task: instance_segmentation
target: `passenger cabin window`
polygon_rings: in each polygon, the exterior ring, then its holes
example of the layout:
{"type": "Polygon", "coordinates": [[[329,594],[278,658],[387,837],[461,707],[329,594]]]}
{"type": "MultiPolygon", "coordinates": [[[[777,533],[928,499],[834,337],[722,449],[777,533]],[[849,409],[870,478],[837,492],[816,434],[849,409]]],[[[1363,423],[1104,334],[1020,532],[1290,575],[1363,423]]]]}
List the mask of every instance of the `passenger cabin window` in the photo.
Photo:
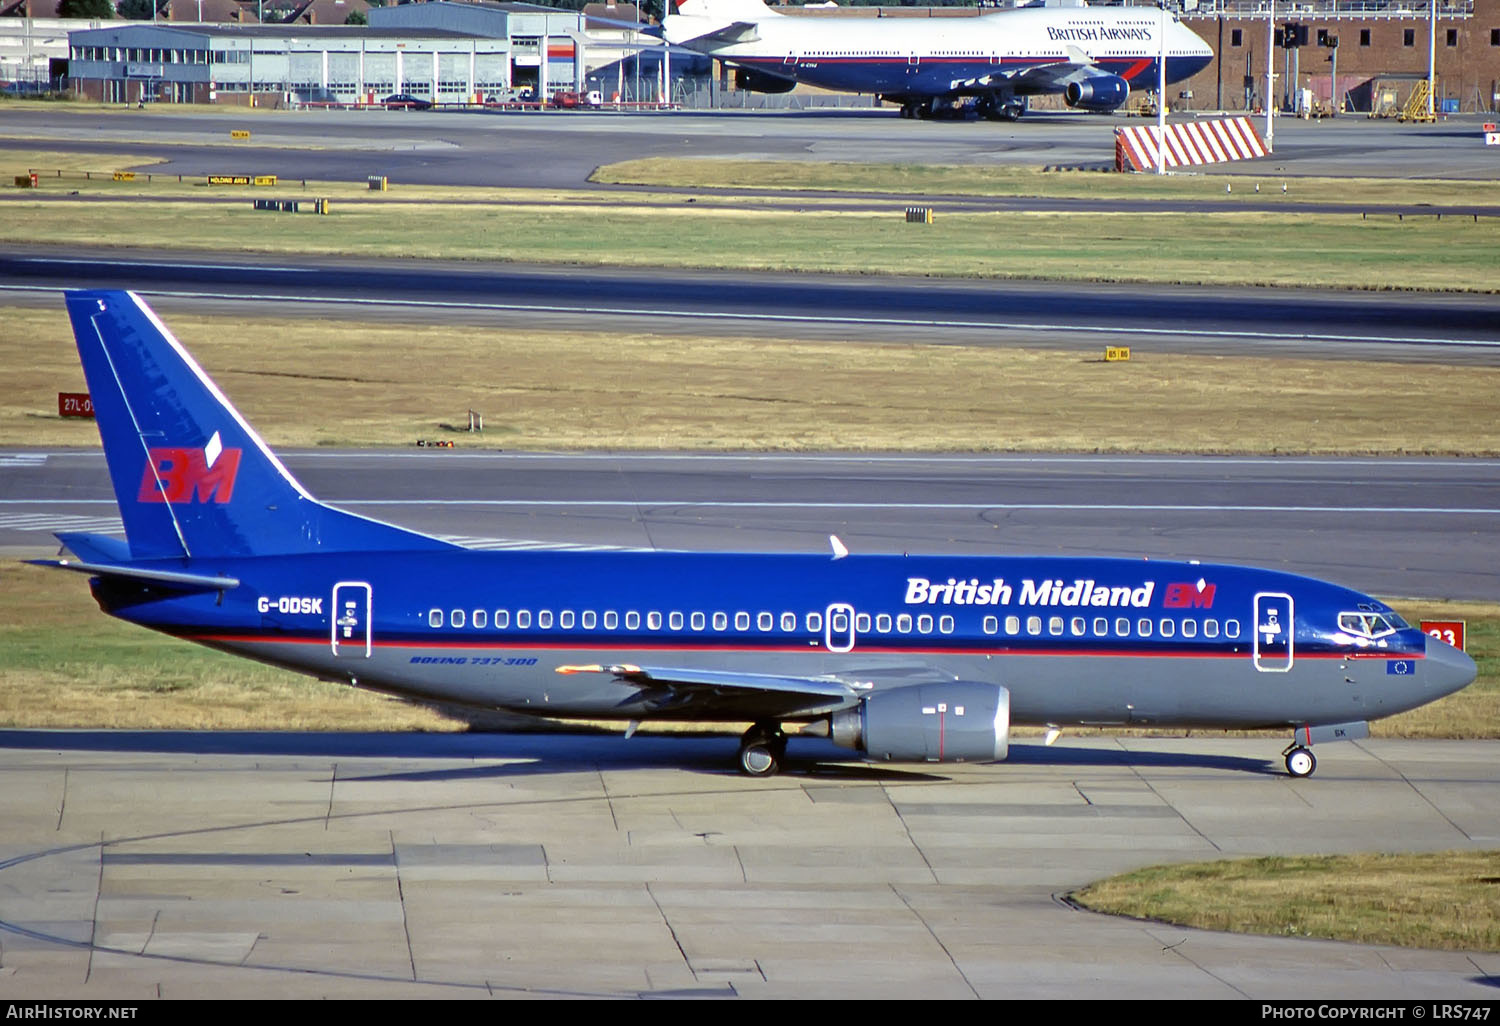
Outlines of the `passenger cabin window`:
{"type": "Polygon", "coordinates": [[[1219,634],[1219,625],[1218,621],[1210,619],[1205,621],[1203,625],[1203,633],[1206,638],[1217,638],[1219,634]]]}
{"type": "Polygon", "coordinates": [[[1192,638],[1196,636],[1197,630],[1197,623],[1193,620],[1189,619],[1183,621],[1181,625],[1181,635],[1185,638],[1192,638]]]}
{"type": "Polygon", "coordinates": [[[603,625],[606,630],[615,630],[618,625],[618,615],[616,611],[610,610],[604,612],[603,617],[603,625]]]}
{"type": "Polygon", "coordinates": [[[465,624],[465,614],[463,610],[456,609],[451,611],[450,615],[451,621],[451,625],[456,628],[462,628],[465,624]]]}
{"type": "Polygon", "coordinates": [[[690,619],[690,624],[692,629],[696,631],[702,631],[706,625],[706,621],[705,614],[701,612],[692,612],[690,619]]]}
{"type": "Polygon", "coordinates": [[[1162,619],[1159,623],[1159,632],[1162,637],[1167,638],[1173,637],[1175,633],[1175,621],[1168,619],[1162,619]]]}
{"type": "Polygon", "coordinates": [[[998,630],[998,618],[992,615],[983,617],[983,629],[985,634],[990,635],[996,634],[998,630]]]}
{"type": "Polygon", "coordinates": [[[917,628],[919,633],[924,634],[931,634],[933,627],[933,619],[931,615],[927,614],[920,614],[917,619],[917,628]]]}
{"type": "Polygon", "coordinates": [[[738,631],[745,631],[749,629],[750,623],[750,618],[748,612],[737,612],[735,615],[735,629],[738,631]]]}
{"type": "Polygon", "coordinates": [[[429,626],[433,628],[439,628],[443,626],[443,612],[439,609],[430,609],[428,616],[429,626]]]}
{"type": "Polygon", "coordinates": [[[876,630],[881,633],[889,633],[893,625],[893,619],[891,615],[882,613],[876,615],[876,630]]]}
{"type": "Polygon", "coordinates": [[[537,619],[537,624],[540,629],[551,629],[553,622],[553,613],[549,610],[543,610],[538,612],[537,619]]]}
{"type": "Polygon", "coordinates": [[[797,619],[795,614],[790,612],[783,612],[781,615],[781,630],[790,633],[796,631],[797,619]]]}
{"type": "Polygon", "coordinates": [[[487,614],[485,610],[474,610],[472,613],[472,624],[477,629],[482,629],[486,627],[487,623],[487,614]]]}
{"type": "Polygon", "coordinates": [[[728,623],[727,613],[723,612],[715,612],[712,619],[713,629],[717,631],[723,631],[727,629],[728,623]]]}
{"type": "Polygon", "coordinates": [[[1224,623],[1224,632],[1226,637],[1230,639],[1237,639],[1240,635],[1240,625],[1238,620],[1229,620],[1224,623]]]}
{"type": "Polygon", "coordinates": [[[677,611],[673,611],[669,614],[668,623],[671,630],[681,630],[683,626],[684,621],[682,612],[677,611]]]}
{"type": "Polygon", "coordinates": [[[509,614],[508,610],[496,610],[494,613],[494,626],[498,629],[505,629],[509,627],[509,614]]]}
{"type": "Polygon", "coordinates": [[[627,630],[637,630],[640,625],[640,614],[636,611],[627,611],[625,615],[625,626],[627,630]]]}
{"type": "Polygon", "coordinates": [[[910,614],[898,614],[896,621],[896,630],[900,633],[905,634],[911,632],[913,623],[910,614]]]}
{"type": "Polygon", "coordinates": [[[942,634],[952,634],[955,629],[955,621],[953,617],[949,615],[945,615],[939,618],[939,629],[942,634]]]}
{"type": "Polygon", "coordinates": [[[774,616],[769,612],[760,612],[757,617],[757,629],[764,632],[772,631],[774,624],[774,616]]]}
{"type": "Polygon", "coordinates": [[[806,614],[805,618],[806,628],[809,632],[818,632],[822,630],[822,614],[815,612],[806,614]]]}
{"type": "Polygon", "coordinates": [[[531,613],[527,610],[518,610],[516,616],[516,624],[519,629],[526,629],[530,627],[531,623],[531,613]]]}
{"type": "Polygon", "coordinates": [[[658,611],[650,611],[647,615],[647,625],[650,630],[659,630],[662,625],[662,614],[658,611]]]}
{"type": "Polygon", "coordinates": [[[570,610],[565,610],[559,613],[559,626],[564,629],[570,629],[574,626],[575,618],[574,612],[570,610]]]}
{"type": "Polygon", "coordinates": [[[581,620],[581,624],[584,629],[591,630],[595,629],[597,622],[596,611],[588,610],[582,613],[581,620]]]}

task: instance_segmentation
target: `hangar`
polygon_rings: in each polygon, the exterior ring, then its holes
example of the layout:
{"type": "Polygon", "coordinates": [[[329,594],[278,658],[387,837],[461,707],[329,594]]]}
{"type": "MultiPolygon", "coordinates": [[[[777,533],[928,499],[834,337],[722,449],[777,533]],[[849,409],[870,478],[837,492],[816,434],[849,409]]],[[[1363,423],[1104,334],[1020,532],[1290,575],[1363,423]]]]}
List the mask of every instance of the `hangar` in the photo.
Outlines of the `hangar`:
{"type": "Polygon", "coordinates": [[[406,7],[371,10],[369,26],[348,26],[123,22],[69,33],[69,74],[82,96],[106,102],[246,103],[256,105],[375,102],[390,94],[409,94],[437,103],[474,103],[522,89],[579,88],[583,30],[581,14],[524,4],[473,4],[429,3],[416,18],[404,14],[406,7]]]}

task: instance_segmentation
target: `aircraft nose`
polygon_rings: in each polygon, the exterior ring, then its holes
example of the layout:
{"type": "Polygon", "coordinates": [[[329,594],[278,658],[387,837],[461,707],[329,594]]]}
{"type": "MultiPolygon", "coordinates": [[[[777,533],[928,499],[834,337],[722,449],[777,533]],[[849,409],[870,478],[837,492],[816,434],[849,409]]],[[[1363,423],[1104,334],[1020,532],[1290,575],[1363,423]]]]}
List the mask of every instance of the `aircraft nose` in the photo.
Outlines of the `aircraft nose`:
{"type": "Polygon", "coordinates": [[[1428,637],[1426,644],[1426,666],[1429,686],[1441,696],[1463,689],[1477,677],[1477,668],[1473,659],[1462,651],[1436,638],[1428,637]]]}

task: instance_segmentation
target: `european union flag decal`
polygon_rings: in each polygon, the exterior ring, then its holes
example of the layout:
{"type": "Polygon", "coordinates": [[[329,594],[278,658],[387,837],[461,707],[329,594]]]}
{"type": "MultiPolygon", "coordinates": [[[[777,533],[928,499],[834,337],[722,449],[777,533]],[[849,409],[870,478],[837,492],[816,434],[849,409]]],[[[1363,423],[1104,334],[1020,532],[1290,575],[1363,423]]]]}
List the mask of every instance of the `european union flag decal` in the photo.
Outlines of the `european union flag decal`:
{"type": "Polygon", "coordinates": [[[1405,659],[1387,661],[1386,668],[1387,675],[1409,676],[1415,674],[1416,670],[1415,660],[1405,659]]]}

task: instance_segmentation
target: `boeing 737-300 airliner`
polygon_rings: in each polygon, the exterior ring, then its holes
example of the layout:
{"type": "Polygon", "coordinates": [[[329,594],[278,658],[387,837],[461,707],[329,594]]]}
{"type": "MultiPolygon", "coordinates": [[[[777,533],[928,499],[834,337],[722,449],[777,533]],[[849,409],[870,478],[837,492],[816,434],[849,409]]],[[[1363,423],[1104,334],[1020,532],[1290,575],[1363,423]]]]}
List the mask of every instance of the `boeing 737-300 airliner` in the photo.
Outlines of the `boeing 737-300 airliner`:
{"type": "Polygon", "coordinates": [[[40,562],[86,574],[104,612],[174,636],[335,681],[411,698],[564,719],[741,721],[753,724],[740,741],[739,767],[757,777],[778,771],[790,724],[873,759],[923,761],[1004,760],[1013,724],[1050,727],[1127,725],[1283,729],[1293,733],[1285,764],[1293,776],[1313,773],[1312,742],[1366,737],[1367,721],[1411,709],[1466,686],[1477,670],[1467,655],[1411,627],[1386,604],[1347,588],[1291,574],[1225,565],[1099,558],[849,555],[836,543],[829,554],[783,555],[636,552],[476,551],[329,507],[307,493],[144,302],[130,291],[74,291],[65,296],[127,538],[60,533],[70,557],[40,562]]]}

